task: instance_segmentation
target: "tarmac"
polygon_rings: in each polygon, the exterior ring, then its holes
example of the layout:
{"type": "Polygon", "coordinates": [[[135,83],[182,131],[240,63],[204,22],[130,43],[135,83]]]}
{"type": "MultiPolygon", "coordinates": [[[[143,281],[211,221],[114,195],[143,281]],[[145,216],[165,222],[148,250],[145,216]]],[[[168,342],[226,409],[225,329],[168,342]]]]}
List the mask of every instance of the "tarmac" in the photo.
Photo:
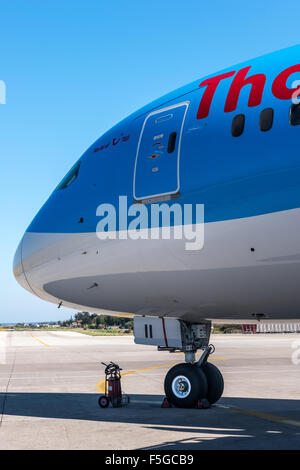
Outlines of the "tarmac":
{"type": "Polygon", "coordinates": [[[165,375],[171,366],[184,361],[184,355],[159,352],[152,346],[135,345],[132,336],[89,336],[74,332],[48,331],[0,332],[0,449],[85,449],[128,450],[135,449],[170,450],[277,449],[300,449],[300,334],[212,335],[210,341],[217,349],[210,359],[221,371],[224,377],[225,387],[223,396],[216,405],[208,409],[162,409],[161,405],[164,395],[163,384],[165,375]],[[132,400],[126,407],[101,409],[98,405],[98,398],[103,389],[104,367],[99,363],[112,360],[123,368],[122,389],[132,400]]]}

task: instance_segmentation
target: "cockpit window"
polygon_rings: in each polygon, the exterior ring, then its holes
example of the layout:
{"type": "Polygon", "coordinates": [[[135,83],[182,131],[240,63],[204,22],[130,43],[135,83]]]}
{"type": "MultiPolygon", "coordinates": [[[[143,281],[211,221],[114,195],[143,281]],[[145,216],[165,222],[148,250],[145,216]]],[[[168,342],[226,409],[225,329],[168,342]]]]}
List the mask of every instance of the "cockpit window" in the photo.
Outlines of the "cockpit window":
{"type": "Polygon", "coordinates": [[[71,169],[63,179],[57,187],[56,190],[61,190],[66,188],[70,186],[76,179],[78,175],[81,162],[77,162],[71,169]]]}

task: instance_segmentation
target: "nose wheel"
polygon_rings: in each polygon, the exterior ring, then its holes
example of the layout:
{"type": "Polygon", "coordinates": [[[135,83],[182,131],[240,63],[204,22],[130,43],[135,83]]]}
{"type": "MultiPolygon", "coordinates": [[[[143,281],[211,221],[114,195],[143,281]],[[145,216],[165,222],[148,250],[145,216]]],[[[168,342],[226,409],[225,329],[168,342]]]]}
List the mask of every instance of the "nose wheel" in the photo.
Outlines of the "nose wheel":
{"type": "Polygon", "coordinates": [[[194,364],[184,363],[176,365],[169,370],[166,376],[164,384],[165,392],[167,398],[169,402],[178,407],[187,408],[195,406],[197,402],[200,398],[205,398],[208,388],[207,380],[203,371],[194,364]]]}
{"type": "Polygon", "coordinates": [[[219,369],[212,363],[207,362],[202,365],[202,369],[207,379],[208,389],[206,397],[210,404],[216,403],[221,397],[223,393],[224,387],[224,382],[223,377],[219,369]]]}
{"type": "Polygon", "coordinates": [[[199,400],[207,399],[210,404],[212,404],[219,400],[223,392],[224,384],[223,378],[221,373],[217,367],[210,363],[205,362],[201,366],[189,363],[184,363],[176,365],[169,370],[166,376],[164,384],[165,392],[168,402],[177,407],[186,408],[195,407],[199,400]]]}

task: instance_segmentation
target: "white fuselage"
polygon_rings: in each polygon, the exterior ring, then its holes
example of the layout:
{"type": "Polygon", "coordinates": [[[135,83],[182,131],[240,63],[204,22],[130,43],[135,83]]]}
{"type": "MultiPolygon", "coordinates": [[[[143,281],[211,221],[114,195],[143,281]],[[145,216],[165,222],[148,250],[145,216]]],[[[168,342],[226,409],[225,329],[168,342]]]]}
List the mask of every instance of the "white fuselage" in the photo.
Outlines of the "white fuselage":
{"type": "Polygon", "coordinates": [[[99,240],[95,233],[79,234],[50,234],[26,233],[22,242],[22,264],[18,263],[16,254],[15,273],[24,287],[46,300],[72,308],[88,310],[97,313],[124,315],[130,314],[164,316],[180,318],[190,321],[198,321],[202,319],[255,321],[255,314],[264,314],[263,318],[281,320],[300,318],[299,280],[300,276],[300,208],[252,217],[205,224],[203,249],[196,251],[185,251],[185,240],[99,240]]]}

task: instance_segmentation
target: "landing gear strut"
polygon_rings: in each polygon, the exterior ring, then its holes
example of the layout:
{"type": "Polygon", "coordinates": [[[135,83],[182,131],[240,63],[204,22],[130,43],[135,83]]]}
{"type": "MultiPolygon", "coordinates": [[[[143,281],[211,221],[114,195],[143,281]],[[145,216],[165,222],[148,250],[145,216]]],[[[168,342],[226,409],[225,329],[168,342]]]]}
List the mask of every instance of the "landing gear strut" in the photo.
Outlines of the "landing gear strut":
{"type": "Polygon", "coordinates": [[[195,407],[200,402],[206,401],[211,405],[217,402],[223,394],[224,384],[222,374],[214,364],[207,362],[209,355],[215,351],[213,345],[208,345],[211,327],[210,323],[202,325],[195,325],[184,323],[182,327],[184,333],[183,338],[186,342],[183,341],[183,350],[185,354],[186,363],[178,364],[171,368],[168,372],[165,379],[164,386],[167,401],[171,404],[177,407],[186,408],[195,407]],[[198,349],[203,349],[203,353],[197,363],[195,360],[195,354],[198,349]]]}
{"type": "Polygon", "coordinates": [[[216,366],[208,362],[208,358],[215,350],[213,346],[209,344],[211,329],[211,322],[204,320],[200,323],[193,323],[182,320],[168,318],[134,317],[134,327],[135,343],[139,344],[158,345],[158,350],[163,351],[175,352],[179,351],[185,353],[185,363],[177,364],[169,370],[165,378],[164,386],[166,398],[161,406],[166,407],[174,406],[184,408],[193,407],[207,407],[213,404],[219,400],[223,392],[224,384],[222,375],[216,366]],[[199,360],[196,362],[196,352],[201,349],[203,352],[199,360]]]}

